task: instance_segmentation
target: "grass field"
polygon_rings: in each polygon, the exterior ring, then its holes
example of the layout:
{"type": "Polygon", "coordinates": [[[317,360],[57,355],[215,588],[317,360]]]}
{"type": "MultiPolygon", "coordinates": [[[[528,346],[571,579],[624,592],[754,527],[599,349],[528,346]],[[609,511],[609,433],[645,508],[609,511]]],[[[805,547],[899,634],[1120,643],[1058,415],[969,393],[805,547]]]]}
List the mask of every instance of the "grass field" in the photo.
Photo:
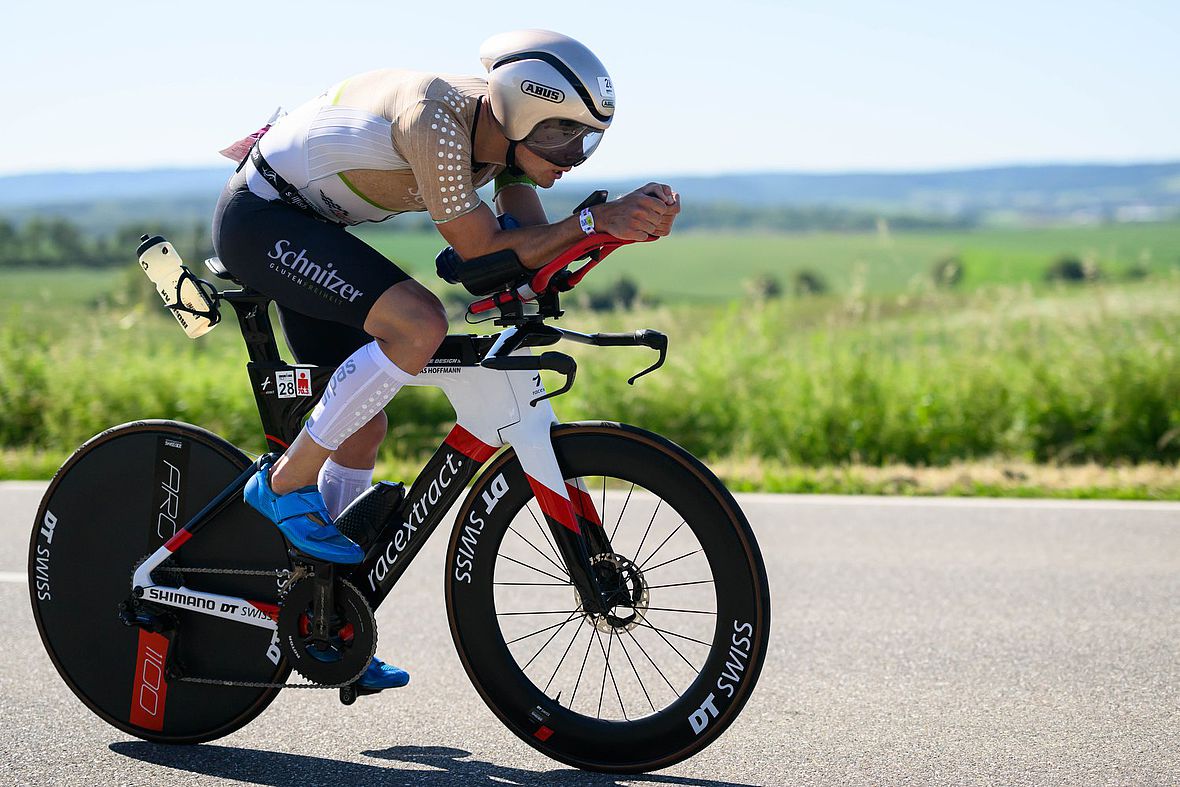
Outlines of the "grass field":
{"type": "MultiPolygon", "coordinates": [[[[673,338],[668,365],[632,388],[624,380],[649,362],[648,351],[571,348],[581,363],[577,387],[554,404],[563,419],[606,418],[636,423],[665,434],[716,465],[738,488],[802,491],[1058,494],[1180,498],[1180,348],[1180,226],[1164,225],[1042,231],[975,233],[897,238],[826,236],[748,238],[750,255],[721,257],[734,239],[688,235],[618,252],[602,267],[623,266],[664,304],[634,312],[596,314],[573,308],[563,324],[581,330],[661,329],[673,338]],[[764,265],[812,267],[815,259],[848,273],[839,292],[823,297],[721,303],[764,265]],[[1151,270],[1145,280],[1065,287],[1042,284],[1042,267],[1058,253],[1091,254],[1109,271],[1139,262],[1151,270]],[[950,248],[965,261],[969,275],[962,292],[937,291],[921,281],[931,262],[950,248]],[[1030,470],[1043,467],[1079,468],[1071,477],[1030,470]]],[[[0,290],[0,477],[44,477],[81,441],[110,425],[138,418],[176,418],[211,428],[250,452],[263,449],[243,366],[246,358],[233,319],[196,343],[185,338],[160,307],[139,271],[131,263],[124,272],[5,272],[0,290]]],[[[440,440],[453,414],[439,393],[415,388],[400,395],[388,408],[393,426],[383,467],[401,474],[440,440]]],[[[428,264],[438,241],[412,236],[388,241],[419,256],[409,268],[428,264]]]]}
{"type": "MultiPolygon", "coordinates": [[[[1119,225],[1022,230],[1007,229],[949,233],[892,234],[886,228],[874,235],[823,234],[761,235],[686,233],[620,250],[587,282],[600,288],[625,274],[636,280],[644,291],[670,302],[722,302],[745,295],[745,282],[761,273],[776,276],[788,287],[793,273],[806,269],[821,274],[835,293],[859,289],[868,294],[898,294],[927,284],[933,263],[948,256],[959,256],[964,266],[963,290],[992,285],[1042,284],[1046,266],[1064,254],[1095,262],[1108,278],[1119,279],[1136,266],[1156,273],[1180,269],[1180,224],[1127,224],[1119,225]]],[[[360,235],[411,271],[433,277],[433,259],[442,244],[434,233],[396,235],[387,231],[369,230],[360,235]]]]}

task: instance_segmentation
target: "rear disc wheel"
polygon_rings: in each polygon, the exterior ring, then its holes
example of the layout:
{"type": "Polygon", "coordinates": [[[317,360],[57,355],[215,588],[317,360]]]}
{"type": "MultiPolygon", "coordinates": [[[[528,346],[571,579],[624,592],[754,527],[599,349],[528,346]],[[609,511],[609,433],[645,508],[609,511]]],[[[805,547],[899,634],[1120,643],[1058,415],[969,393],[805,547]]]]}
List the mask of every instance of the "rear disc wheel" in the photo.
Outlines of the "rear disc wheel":
{"type": "MultiPolygon", "coordinates": [[[[187,676],[247,682],[282,683],[290,672],[271,630],[184,610],[166,609],[175,626],[159,634],[121,624],[117,607],[129,597],[134,566],[160,546],[251,463],[240,450],[208,431],[174,421],[143,421],[116,427],[89,440],[64,464],[51,483],[38,510],[30,544],[29,577],[33,611],[42,642],[63,680],[87,707],[116,728],[143,739],[165,743],[197,743],[227,735],[255,718],[278,695],[278,687],[246,687],[187,683],[168,676],[169,667],[180,667],[187,676]]],[[[290,566],[287,547],[278,529],[238,499],[195,535],[166,565],[178,567],[230,568],[274,571],[274,577],[154,571],[157,582],[248,599],[270,610],[278,603],[278,579],[290,566]]]]}

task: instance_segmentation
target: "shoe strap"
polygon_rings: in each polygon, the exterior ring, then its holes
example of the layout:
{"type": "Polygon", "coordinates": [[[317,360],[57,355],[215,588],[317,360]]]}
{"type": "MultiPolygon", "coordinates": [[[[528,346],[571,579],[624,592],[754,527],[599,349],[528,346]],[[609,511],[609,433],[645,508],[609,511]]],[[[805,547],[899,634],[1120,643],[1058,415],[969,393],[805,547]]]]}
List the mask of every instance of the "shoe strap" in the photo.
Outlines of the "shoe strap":
{"type": "Polygon", "coordinates": [[[291,518],[309,514],[315,514],[328,526],[332,525],[332,520],[327,511],[321,495],[316,491],[305,491],[297,490],[290,493],[275,497],[275,511],[280,522],[291,518]]]}

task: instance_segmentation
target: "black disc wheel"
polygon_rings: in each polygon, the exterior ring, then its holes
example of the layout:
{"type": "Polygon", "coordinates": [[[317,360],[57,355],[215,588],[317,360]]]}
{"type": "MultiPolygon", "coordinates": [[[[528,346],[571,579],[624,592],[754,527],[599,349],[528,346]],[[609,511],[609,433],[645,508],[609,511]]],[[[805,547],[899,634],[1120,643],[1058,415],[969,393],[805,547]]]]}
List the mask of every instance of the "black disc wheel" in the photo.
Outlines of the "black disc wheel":
{"type": "MultiPolygon", "coordinates": [[[[118,606],[129,599],[133,570],[251,464],[249,459],[232,445],[203,429],[175,422],[147,420],[114,428],[89,440],[64,464],[48,488],[38,511],[30,544],[29,578],[33,612],[44,645],[63,680],[93,712],[120,730],[147,740],[169,743],[196,743],[229,734],[254,718],[273,700],[279,689],[185,682],[176,675],[221,681],[272,683],[284,681],[289,671],[272,630],[185,610],[158,608],[170,625],[157,633],[121,623],[118,606]]],[[[279,599],[278,583],[290,566],[285,543],[277,529],[238,498],[193,537],[152,577],[155,582],[257,601],[259,614],[273,614],[279,599]],[[266,576],[221,574],[184,571],[193,568],[265,570],[266,576]]]]}
{"type": "Polygon", "coordinates": [[[745,517],[719,481],[690,455],[664,439],[630,427],[604,424],[564,426],[554,431],[554,445],[566,480],[592,505],[602,538],[589,538],[592,568],[607,598],[602,606],[590,612],[572,584],[554,537],[515,455],[508,451],[486,471],[462,510],[450,545],[447,601],[453,635],[466,670],[486,703],[522,739],[553,758],[586,769],[635,773],[666,767],[694,754],[717,738],[734,719],[752,692],[764,659],[769,628],[769,592],[761,557],[745,517]]]}

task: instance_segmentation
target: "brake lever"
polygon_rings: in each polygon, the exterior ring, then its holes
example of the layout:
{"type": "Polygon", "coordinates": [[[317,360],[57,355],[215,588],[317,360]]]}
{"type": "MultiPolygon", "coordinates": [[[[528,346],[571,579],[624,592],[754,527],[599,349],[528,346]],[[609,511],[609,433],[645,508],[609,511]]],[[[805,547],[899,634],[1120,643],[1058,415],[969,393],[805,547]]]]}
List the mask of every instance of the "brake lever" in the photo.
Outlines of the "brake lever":
{"type": "Polygon", "coordinates": [[[661,332],[649,329],[645,329],[636,333],[635,337],[639,344],[659,351],[659,358],[653,365],[634,375],[628,381],[628,385],[634,385],[635,381],[641,377],[653,372],[662,366],[666,359],[668,340],[667,336],[661,332]]]}

